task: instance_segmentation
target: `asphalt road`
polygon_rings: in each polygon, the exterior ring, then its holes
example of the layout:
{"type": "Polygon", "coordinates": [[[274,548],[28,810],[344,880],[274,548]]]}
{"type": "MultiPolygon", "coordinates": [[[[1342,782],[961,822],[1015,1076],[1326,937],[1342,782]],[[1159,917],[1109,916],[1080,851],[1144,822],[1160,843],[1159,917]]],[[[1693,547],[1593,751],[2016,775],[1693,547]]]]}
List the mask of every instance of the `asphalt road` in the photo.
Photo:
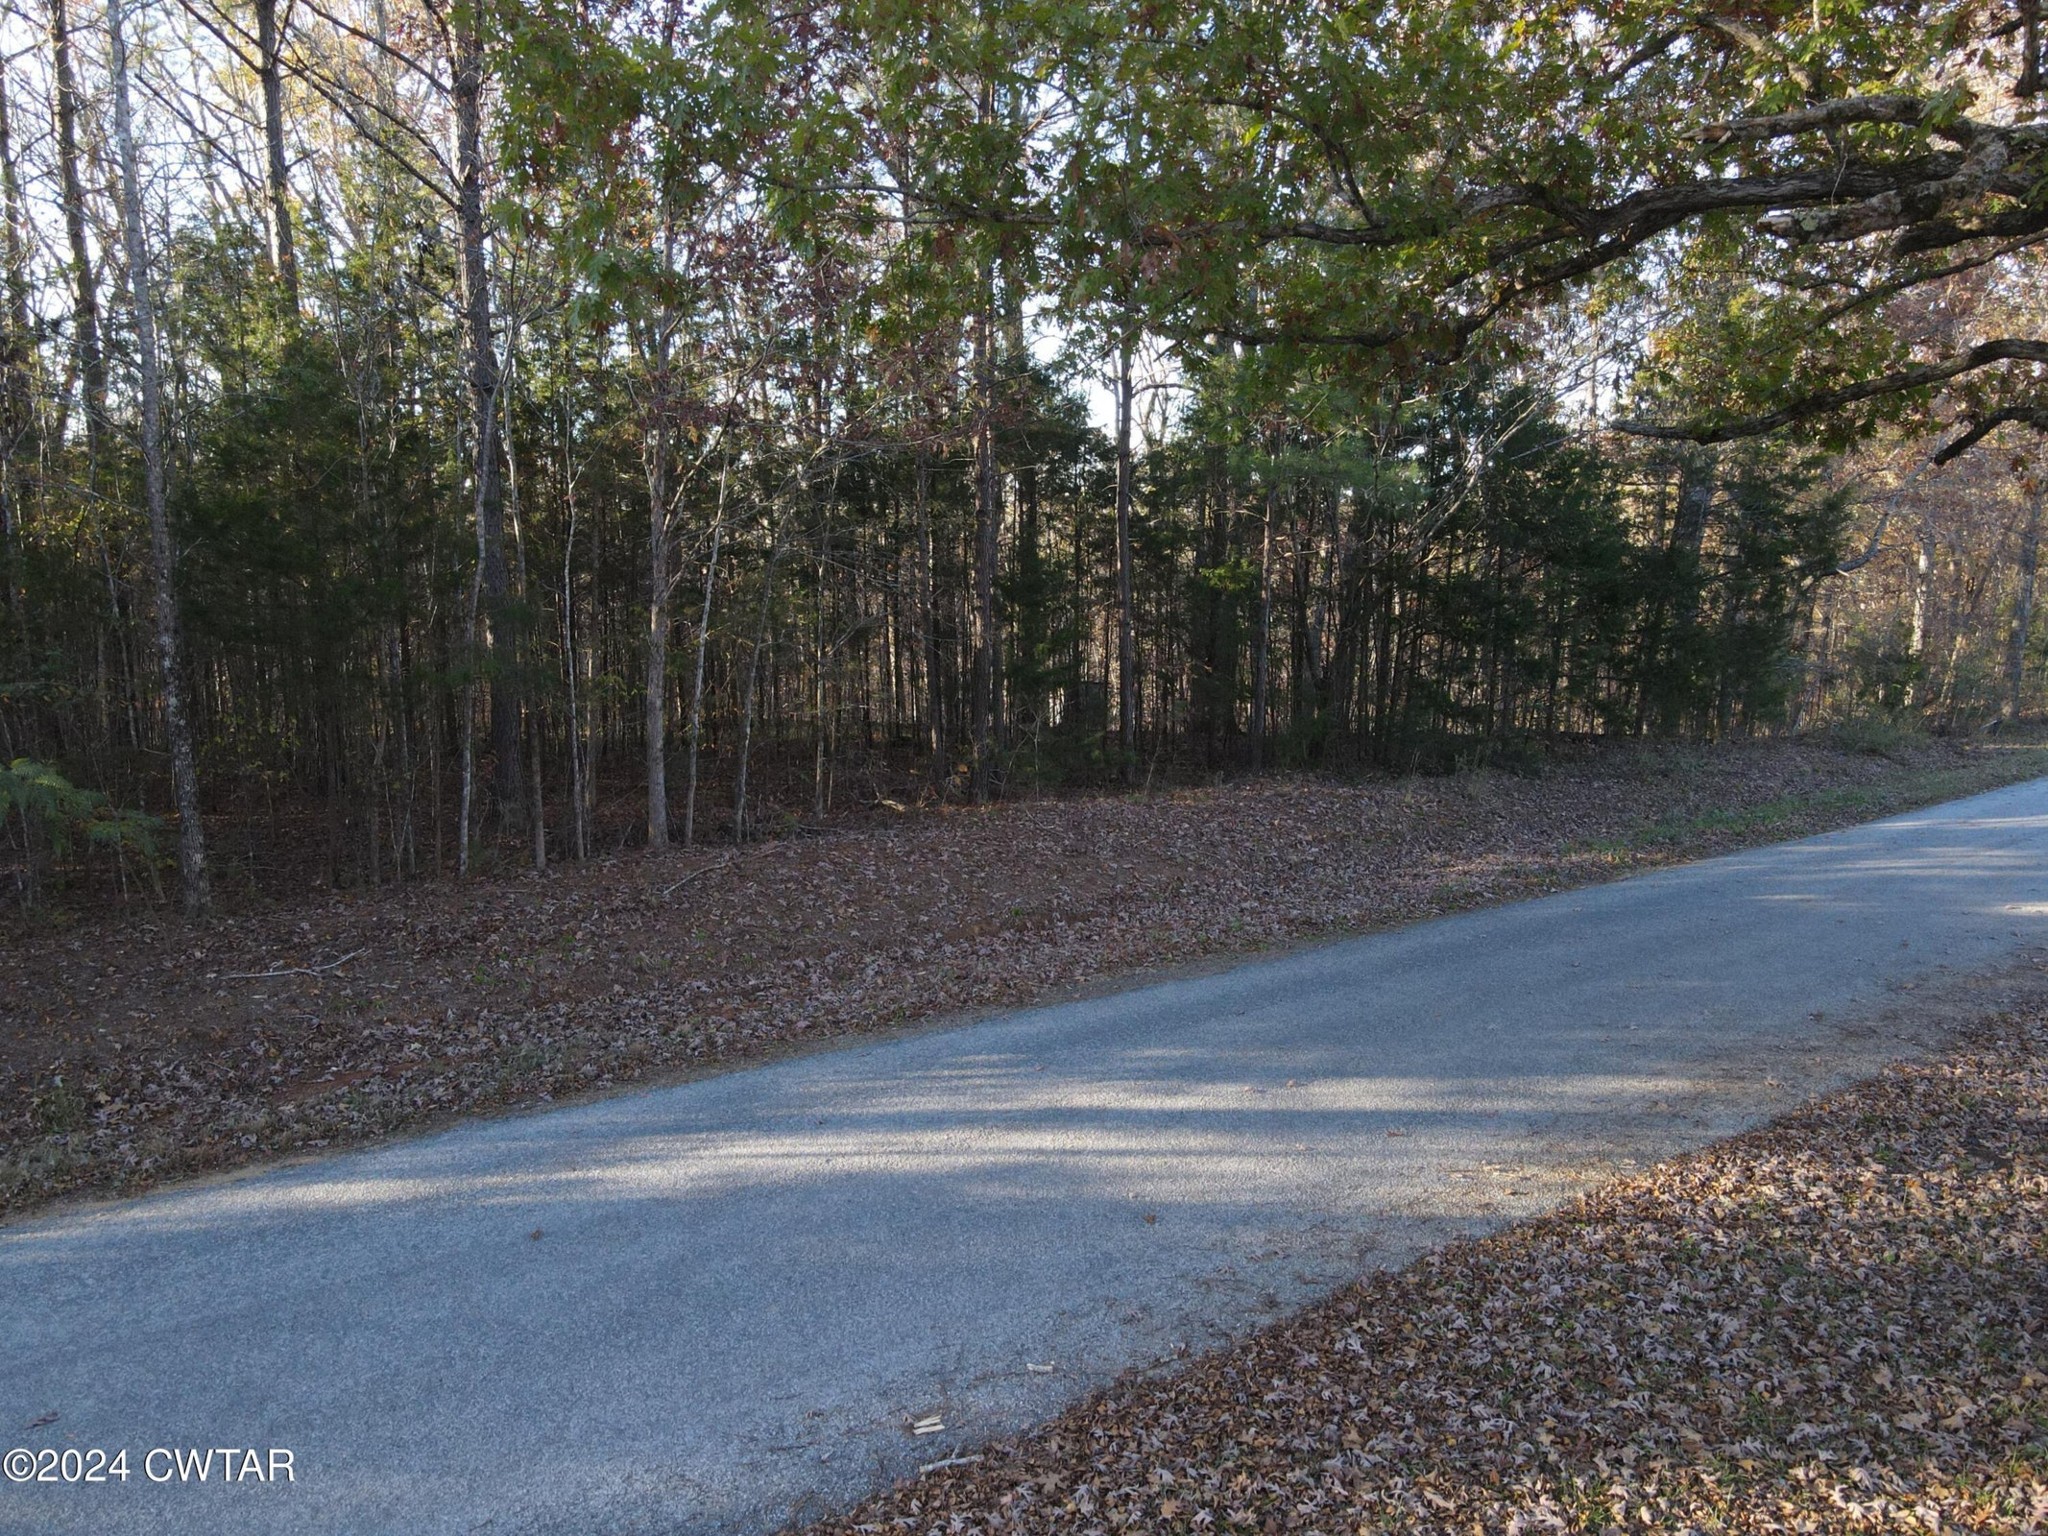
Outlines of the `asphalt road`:
{"type": "Polygon", "coordinates": [[[437,1136],[0,1228],[0,1449],[128,1451],[127,1482],[0,1484],[0,1532],[760,1533],[1034,1419],[1124,1369],[1212,1344],[1373,1265],[1552,1204],[1590,1179],[1730,1131],[1930,1038],[1929,1010],[1899,1006],[2006,966],[2048,937],[2048,779],[1871,826],[1134,990],[552,1112],[478,1122],[437,1136]],[[214,1457],[201,1485],[190,1450],[255,1448],[259,1457],[214,1457]]]}

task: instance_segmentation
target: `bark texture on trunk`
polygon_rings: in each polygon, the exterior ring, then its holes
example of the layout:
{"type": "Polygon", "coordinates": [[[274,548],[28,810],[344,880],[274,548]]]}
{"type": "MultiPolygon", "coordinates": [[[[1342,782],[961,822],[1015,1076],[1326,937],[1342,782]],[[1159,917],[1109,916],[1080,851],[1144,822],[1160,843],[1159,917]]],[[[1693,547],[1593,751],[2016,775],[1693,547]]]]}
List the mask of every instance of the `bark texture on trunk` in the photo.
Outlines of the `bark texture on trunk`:
{"type": "Polygon", "coordinates": [[[669,841],[666,775],[667,674],[671,579],[669,567],[668,454],[665,429],[658,423],[647,447],[646,475],[649,507],[648,566],[649,593],[645,661],[644,728],[646,755],[646,823],[649,850],[665,849],[669,841]]]}
{"type": "Polygon", "coordinates": [[[21,534],[14,468],[17,456],[36,434],[35,382],[36,366],[35,337],[29,313],[30,282],[25,237],[26,219],[13,139],[8,82],[4,66],[0,66],[0,256],[4,256],[6,298],[4,335],[0,335],[0,602],[24,647],[29,639],[21,567],[21,534]]]}
{"type": "Polygon", "coordinates": [[[722,468],[697,629],[691,694],[684,831],[684,847],[694,846],[695,814],[700,763],[708,642],[725,517],[727,482],[727,472],[722,468]]]}
{"type": "Polygon", "coordinates": [[[995,596],[1002,503],[994,436],[996,400],[992,266],[984,265],[982,276],[982,304],[975,326],[976,388],[979,404],[975,441],[976,536],[973,578],[975,633],[973,692],[974,724],[973,792],[978,803],[990,798],[995,734],[998,641],[995,596]]]}
{"type": "Polygon", "coordinates": [[[1124,777],[1128,781],[1133,777],[1138,749],[1138,713],[1134,611],[1134,578],[1132,541],[1133,461],[1133,345],[1127,334],[1119,344],[1115,392],[1116,472],[1115,501],[1115,526],[1117,577],[1117,651],[1120,745],[1124,758],[1124,777]]]}
{"type": "Polygon", "coordinates": [[[1272,597],[1272,574],[1277,488],[1269,485],[1265,492],[1257,591],[1257,622],[1253,665],[1254,671],[1249,733],[1252,767],[1263,768],[1269,727],[1272,597]]]}
{"type": "Polygon", "coordinates": [[[283,125],[281,39],[277,13],[277,0],[255,0],[266,148],[266,182],[270,206],[272,255],[285,307],[290,314],[298,311],[299,295],[283,125]]]}
{"type": "Polygon", "coordinates": [[[141,188],[130,108],[127,54],[122,0],[108,0],[107,13],[116,138],[120,165],[124,240],[131,283],[141,402],[141,441],[152,566],[156,646],[161,673],[165,724],[171,762],[174,800],[179,819],[178,859],[183,906],[189,915],[202,915],[209,903],[205,845],[200,813],[194,750],[184,691],[181,639],[174,578],[175,558],[168,525],[161,393],[149,258],[144,229],[141,188]]]}
{"type": "Polygon", "coordinates": [[[492,787],[502,825],[516,828],[523,813],[518,691],[511,670],[516,653],[510,636],[509,573],[505,544],[503,480],[498,429],[499,366],[492,338],[492,315],[483,196],[483,127],[484,47],[475,16],[459,17],[453,36],[451,80],[456,136],[463,318],[467,345],[472,464],[493,761],[492,787]]]}
{"type": "Polygon", "coordinates": [[[1924,695],[1920,673],[1925,664],[1936,547],[1936,537],[1931,519],[1924,516],[1916,532],[1911,588],[1911,615],[1909,641],[1909,656],[1914,668],[1904,690],[1903,703],[1910,707],[1920,702],[1924,695]]]}
{"type": "Polygon", "coordinates": [[[2018,720],[2023,711],[2026,652],[2030,639],[2036,589],[2044,499],[2048,499],[2048,486],[2031,496],[2018,551],[2014,616],[2008,639],[2006,663],[2007,700],[2005,713],[2008,719],[2018,720]]]}
{"type": "Polygon", "coordinates": [[[917,640],[923,677],[925,735],[931,776],[936,782],[944,777],[947,745],[943,687],[940,673],[937,616],[935,554],[930,512],[930,456],[921,441],[915,469],[914,494],[918,561],[916,603],[917,640]]]}
{"type": "Polygon", "coordinates": [[[78,126],[80,99],[76,83],[66,0],[51,0],[49,22],[52,56],[55,126],[60,198],[66,234],[72,290],[74,333],[73,342],[86,418],[89,474],[96,474],[102,459],[106,393],[105,363],[101,343],[96,280],[86,230],[85,197],[79,167],[78,126]]]}

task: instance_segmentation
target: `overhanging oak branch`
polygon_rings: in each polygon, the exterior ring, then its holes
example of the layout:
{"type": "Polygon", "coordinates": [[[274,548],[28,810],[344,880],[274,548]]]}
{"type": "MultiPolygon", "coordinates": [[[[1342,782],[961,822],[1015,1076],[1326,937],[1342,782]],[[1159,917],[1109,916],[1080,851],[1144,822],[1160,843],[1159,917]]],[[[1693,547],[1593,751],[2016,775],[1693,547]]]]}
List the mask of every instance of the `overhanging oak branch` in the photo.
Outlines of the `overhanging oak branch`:
{"type": "Polygon", "coordinates": [[[2015,405],[1992,412],[1933,454],[1929,462],[1936,467],[1948,464],[1976,445],[1998,427],[2009,424],[2024,424],[2041,431],[2048,431],[2048,408],[2015,405]]]}
{"type": "Polygon", "coordinates": [[[1941,361],[1899,370],[1874,378],[1803,396],[1774,411],[1720,421],[1667,424],[1623,420],[1614,423],[1616,430],[1646,438],[1714,444],[1761,436],[1781,428],[1865,401],[1937,385],[1984,367],[2008,361],[2048,363],[2048,342],[2021,338],[2002,338],[1984,342],[1957,356],[1941,361]]]}

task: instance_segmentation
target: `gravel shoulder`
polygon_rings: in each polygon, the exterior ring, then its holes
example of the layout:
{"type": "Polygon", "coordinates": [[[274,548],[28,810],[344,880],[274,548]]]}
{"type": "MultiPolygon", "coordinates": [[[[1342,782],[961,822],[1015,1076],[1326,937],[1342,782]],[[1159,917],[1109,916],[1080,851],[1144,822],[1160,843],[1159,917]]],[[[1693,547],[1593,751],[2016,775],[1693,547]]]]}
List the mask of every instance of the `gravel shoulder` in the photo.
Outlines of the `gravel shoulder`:
{"type": "Polygon", "coordinates": [[[2048,772],[2048,748],[1928,744],[1889,758],[1797,743],[1701,748],[1610,746],[1563,755],[1534,778],[1495,773],[1354,782],[1275,777],[1156,796],[1045,801],[913,815],[897,824],[738,849],[602,860],[531,875],[324,898],[196,927],[156,910],[17,927],[0,937],[0,1217],[19,1215],[65,1195],[133,1192],[172,1180],[429,1129],[477,1113],[553,1103],[740,1066],[843,1041],[1099,988],[1140,971],[1251,955],[1307,940],[1376,930],[1885,815],[2048,772]]]}

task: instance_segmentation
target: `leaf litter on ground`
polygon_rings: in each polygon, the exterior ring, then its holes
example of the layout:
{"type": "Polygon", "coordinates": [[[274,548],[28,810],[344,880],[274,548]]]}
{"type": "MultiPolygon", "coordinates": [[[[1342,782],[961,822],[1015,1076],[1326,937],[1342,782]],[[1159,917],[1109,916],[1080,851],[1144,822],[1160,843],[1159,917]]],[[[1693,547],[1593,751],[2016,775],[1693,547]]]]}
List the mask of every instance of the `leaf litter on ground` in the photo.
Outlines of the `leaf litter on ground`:
{"type": "Polygon", "coordinates": [[[2048,1021],[2038,1012],[1982,1023],[1937,1059],[1898,1065],[1760,1129],[1610,1183],[1556,1213],[1441,1249],[1405,1269],[1372,1275],[1239,1343],[1159,1374],[1130,1376],[1021,1438],[979,1448],[974,1464],[926,1470],[804,1536],[1094,1536],[1119,1532],[1454,1536],[1553,1533],[2029,1533],[2048,1526],[2048,1021]]]}
{"type": "Polygon", "coordinates": [[[1285,775],[1149,796],[1047,799],[909,815],[895,825],[748,847],[595,860],[528,875],[335,894],[197,926],[161,912],[16,927],[0,936],[0,1216],[23,1213],[66,1193],[135,1191],[175,1177],[351,1144],[493,1108],[526,1106],[738,1065],[840,1038],[1050,996],[1142,970],[1385,927],[1882,814],[2042,772],[2044,751],[1932,744],[1891,759],[1790,742],[1702,747],[1605,746],[1562,755],[1532,777],[1495,773],[1350,781],[1285,775]]]}

